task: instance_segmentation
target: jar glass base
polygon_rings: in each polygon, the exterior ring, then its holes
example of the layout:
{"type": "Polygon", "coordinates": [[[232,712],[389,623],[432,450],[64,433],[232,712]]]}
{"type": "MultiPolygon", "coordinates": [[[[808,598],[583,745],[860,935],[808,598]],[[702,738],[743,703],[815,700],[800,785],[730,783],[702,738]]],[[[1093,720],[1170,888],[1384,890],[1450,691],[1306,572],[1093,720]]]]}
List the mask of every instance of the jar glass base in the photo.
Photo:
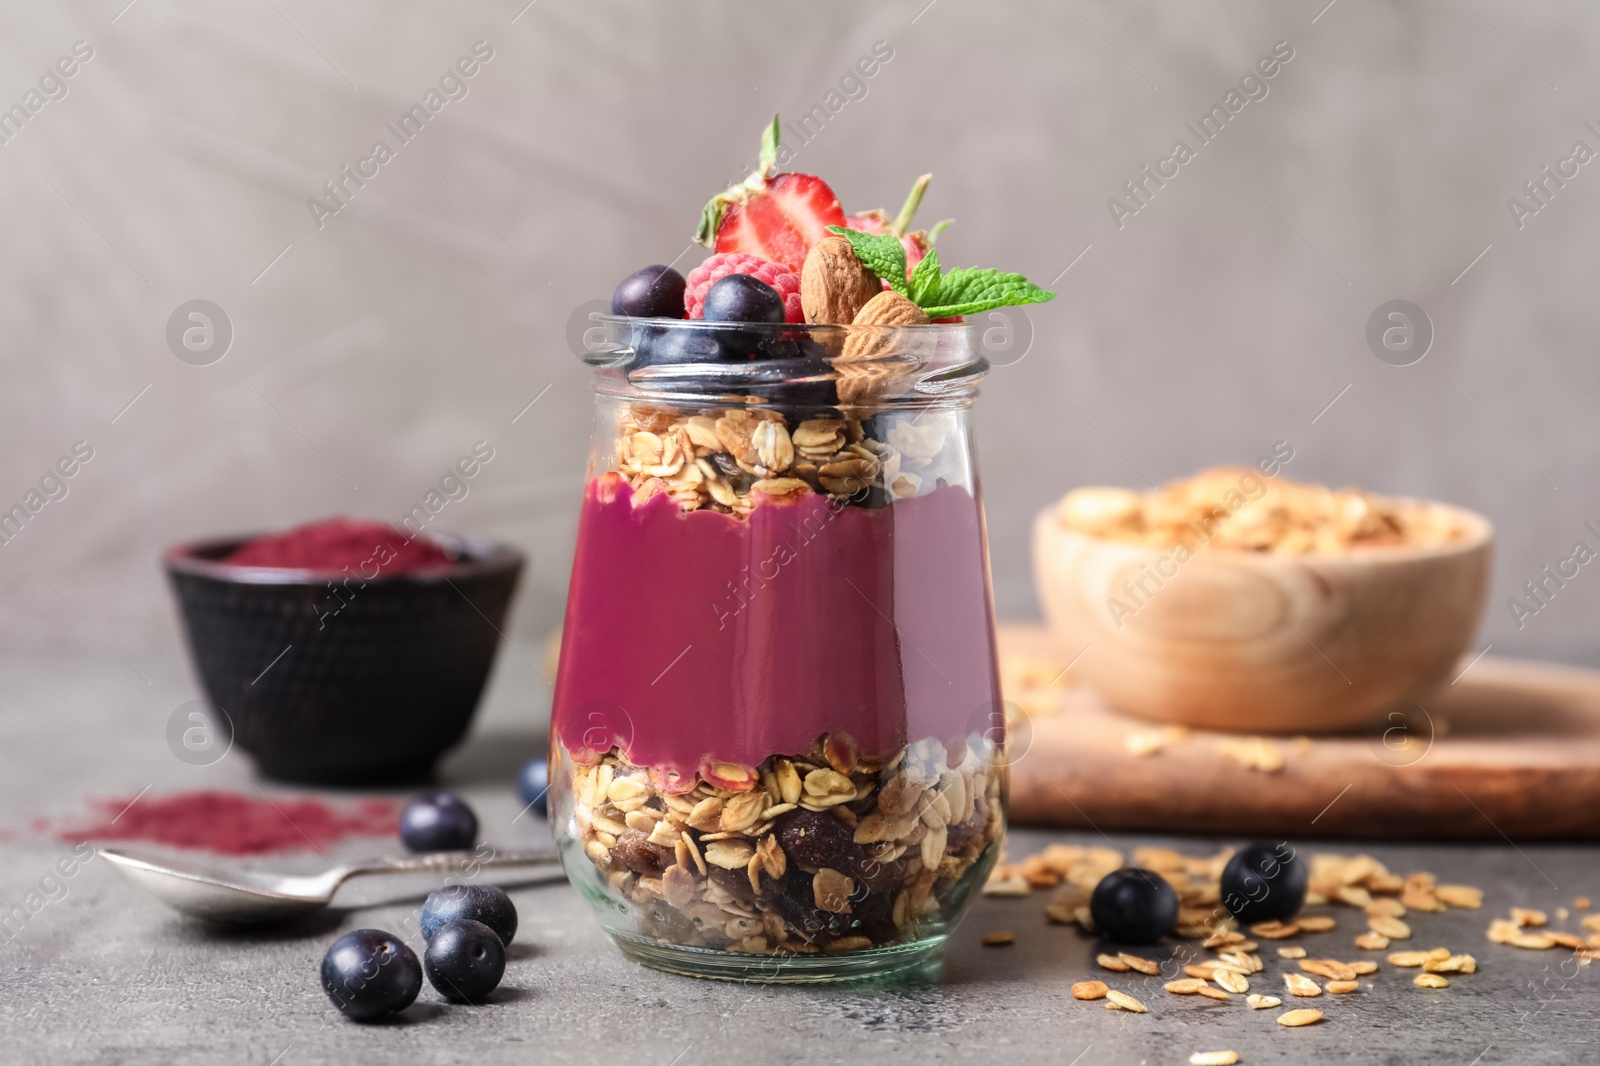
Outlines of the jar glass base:
{"type": "Polygon", "coordinates": [[[614,941],[628,958],[657,970],[695,978],[769,984],[806,984],[861,980],[902,975],[927,966],[938,966],[945,937],[932,937],[912,943],[894,944],[836,955],[783,953],[775,954],[749,954],[671,944],[609,930],[614,941]]]}

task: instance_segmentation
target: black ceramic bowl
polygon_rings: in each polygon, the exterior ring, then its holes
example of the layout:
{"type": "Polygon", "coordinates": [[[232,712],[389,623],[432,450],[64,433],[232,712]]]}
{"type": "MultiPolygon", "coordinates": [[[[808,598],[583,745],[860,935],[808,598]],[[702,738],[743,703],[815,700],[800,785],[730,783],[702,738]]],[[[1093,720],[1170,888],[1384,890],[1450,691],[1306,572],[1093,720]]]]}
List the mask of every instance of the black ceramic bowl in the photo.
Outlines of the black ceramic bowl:
{"type": "Polygon", "coordinates": [[[225,714],[236,745],[254,757],[264,775],[297,782],[340,785],[411,782],[428,775],[437,759],[465,734],[492,666],[507,610],[523,564],[523,553],[507,546],[442,535],[431,538],[458,558],[447,568],[379,576],[364,583],[343,573],[233,565],[220,561],[252,536],[183,544],[167,550],[162,561],[179,603],[190,652],[211,705],[225,714]]]}

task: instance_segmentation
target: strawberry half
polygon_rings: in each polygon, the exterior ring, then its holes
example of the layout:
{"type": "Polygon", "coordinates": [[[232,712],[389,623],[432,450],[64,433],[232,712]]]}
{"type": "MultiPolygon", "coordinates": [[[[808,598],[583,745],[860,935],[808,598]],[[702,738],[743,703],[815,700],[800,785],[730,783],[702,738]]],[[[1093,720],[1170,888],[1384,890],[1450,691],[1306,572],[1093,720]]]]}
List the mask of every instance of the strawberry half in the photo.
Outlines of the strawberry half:
{"type": "Polygon", "coordinates": [[[812,246],[821,239],[830,236],[827,225],[845,225],[845,217],[836,195],[826,183],[815,176],[803,174],[783,174],[770,179],[761,191],[751,194],[743,203],[732,203],[727,208],[716,231],[714,251],[747,254],[782,264],[796,271],[801,269],[812,246]]]}
{"type": "Polygon", "coordinates": [[[778,147],[778,116],[764,132],[758,168],[741,183],[724,191],[707,203],[696,239],[716,252],[751,255],[800,271],[812,246],[827,235],[829,225],[845,226],[845,215],[833,190],[820,177],[804,174],[774,174],[778,147]]]}

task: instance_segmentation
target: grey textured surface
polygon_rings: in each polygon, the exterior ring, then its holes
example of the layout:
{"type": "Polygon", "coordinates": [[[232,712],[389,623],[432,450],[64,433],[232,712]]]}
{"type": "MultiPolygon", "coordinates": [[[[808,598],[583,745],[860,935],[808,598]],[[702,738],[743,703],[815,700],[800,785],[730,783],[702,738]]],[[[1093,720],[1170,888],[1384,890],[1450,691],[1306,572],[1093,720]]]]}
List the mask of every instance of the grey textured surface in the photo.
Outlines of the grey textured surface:
{"type": "MultiPolygon", "coordinates": [[[[1599,663],[1600,581],[1586,571],[1519,630],[1506,600],[1588,534],[1600,447],[1591,236],[1600,222],[1599,180],[1587,165],[1518,230],[1505,202],[1589,133],[1600,74],[1600,14],[1593,4],[1368,0],[890,2],[781,4],[366,0],[14,0],[0,9],[0,104],[17,100],[76,39],[97,54],[0,154],[0,366],[0,503],[13,504],[75,439],[92,442],[94,462],[0,554],[5,646],[99,645],[103,633],[146,672],[181,676],[153,557],[171,541],[349,512],[391,519],[408,511],[473,441],[490,440],[498,458],[437,524],[507,538],[532,551],[513,636],[529,652],[560,617],[588,428],[585,375],[565,341],[568,316],[640,265],[681,255],[705,198],[748,170],[763,121],[815,107],[877,40],[895,56],[800,152],[794,166],[829,176],[850,209],[897,204],[917,174],[934,171],[925,218],[958,217],[941,244],[947,263],[1018,269],[1062,293],[1032,313],[1033,349],[987,385],[977,421],[1001,613],[1032,613],[1027,519],[1074,484],[1162,482],[1210,463],[1252,461],[1283,439],[1297,450],[1289,476],[1448,499],[1486,512],[1502,532],[1493,603],[1484,637],[1501,654],[1599,663]],[[306,204],[479,39],[496,52],[469,87],[319,231],[306,204]],[[1118,230],[1106,204],[1281,39],[1296,57],[1144,210],[1118,230]],[[1400,369],[1374,359],[1363,338],[1369,314],[1394,297],[1429,311],[1438,337],[1423,362],[1400,369]],[[195,297],[216,301],[235,323],[233,350],[211,367],[180,363],[163,339],[172,310],[195,297]]],[[[507,680],[538,682],[518,659],[507,680]]]]}
{"type": "MultiPolygon", "coordinates": [[[[1383,967],[1356,994],[1315,1000],[1328,1018],[1315,1028],[1285,1031],[1272,1019],[1297,1003],[1278,989],[1284,965],[1266,945],[1267,972],[1254,985],[1287,1000],[1281,1011],[1165,994],[1156,977],[1105,974],[1092,965],[1097,944],[1074,930],[1045,924],[1042,893],[1025,900],[982,899],[952,937],[942,969],[894,984],[780,989],[725,985],[657,974],[624,960],[604,939],[581,899],[563,884],[512,889],[522,920],[503,989],[492,1005],[472,1009],[444,1004],[428,989],[397,1023],[363,1028],[334,1016],[315,979],[321,953],[339,931],[362,926],[409,929],[425,885],[351,884],[328,919],[281,933],[217,935],[136,894],[102,859],[90,862],[0,950],[0,1061],[31,1063],[441,1063],[856,1063],[1183,1064],[1194,1050],[1237,1049],[1244,1063],[1424,1063],[1448,1066],[1593,1062],[1600,970],[1561,965],[1562,952],[1528,952],[1486,942],[1488,918],[1513,904],[1554,908],[1582,893],[1600,899],[1600,868],[1594,848],[1506,845],[1477,847],[1384,846],[1370,849],[1395,870],[1423,869],[1485,889],[1484,911],[1413,916],[1417,947],[1447,946],[1476,955],[1481,970],[1438,992],[1413,988],[1410,972],[1383,967]],[[1092,976],[1139,997],[1151,1012],[1138,1017],[1069,998],[1070,984],[1092,976]],[[1002,927],[1018,934],[1014,947],[983,948],[979,937],[1002,927]]],[[[0,846],[0,904],[20,903],[67,845],[28,830],[31,817],[47,817],[57,828],[82,811],[84,795],[127,796],[216,785],[254,795],[255,780],[237,752],[204,769],[179,762],[166,748],[159,725],[131,712],[109,716],[125,666],[112,658],[0,659],[0,688],[30,711],[0,720],[0,747],[10,762],[0,784],[1,827],[21,832],[0,846]]],[[[476,803],[489,841],[508,847],[538,842],[543,826],[520,818],[508,784],[516,764],[541,744],[536,728],[491,705],[475,736],[447,762],[445,776],[476,803]]],[[[1313,955],[1354,959],[1355,912],[1336,908],[1338,931],[1303,939],[1313,955]]],[[[1100,836],[1017,831],[1010,852],[1020,857],[1055,839],[1103,845],[1100,836]]],[[[1116,837],[1115,847],[1165,842],[1194,854],[1209,854],[1221,841],[1116,837]]],[[[382,843],[357,841],[332,854],[373,854],[382,843]]],[[[280,859],[284,867],[316,869],[317,855],[280,859]]]]}

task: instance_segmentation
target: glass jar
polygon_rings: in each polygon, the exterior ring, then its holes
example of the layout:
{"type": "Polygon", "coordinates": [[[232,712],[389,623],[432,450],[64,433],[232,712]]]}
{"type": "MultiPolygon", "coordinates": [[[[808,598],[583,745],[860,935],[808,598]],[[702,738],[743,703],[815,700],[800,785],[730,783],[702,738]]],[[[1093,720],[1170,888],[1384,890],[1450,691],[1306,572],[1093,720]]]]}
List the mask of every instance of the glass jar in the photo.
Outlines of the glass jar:
{"type": "Polygon", "coordinates": [[[752,326],[594,316],[585,358],[595,369],[596,417],[552,710],[550,813],[566,871],[623,952],[652,967],[703,977],[810,982],[876,975],[917,965],[937,951],[995,865],[1004,832],[1007,779],[986,538],[970,439],[969,408],[987,365],[968,326],[752,326]]]}

